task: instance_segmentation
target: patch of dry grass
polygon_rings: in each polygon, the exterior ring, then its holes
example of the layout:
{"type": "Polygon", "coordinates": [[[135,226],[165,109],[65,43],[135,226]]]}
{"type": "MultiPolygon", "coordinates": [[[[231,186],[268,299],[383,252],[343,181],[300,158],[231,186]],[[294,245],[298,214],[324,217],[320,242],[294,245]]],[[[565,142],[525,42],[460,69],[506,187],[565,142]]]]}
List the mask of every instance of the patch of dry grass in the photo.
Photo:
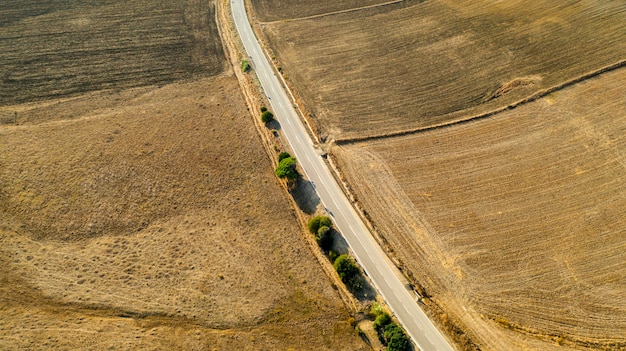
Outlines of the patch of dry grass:
{"type": "MultiPolygon", "coordinates": [[[[347,323],[348,313],[301,236],[301,230],[285,193],[276,180],[233,77],[224,75],[213,78],[121,93],[117,103],[88,109],[83,98],[61,101],[50,110],[65,115],[82,111],[68,120],[52,116],[48,122],[39,117],[47,103],[18,106],[26,123],[16,126],[6,125],[0,128],[0,215],[0,238],[2,255],[0,314],[0,348],[64,349],[89,346],[95,349],[124,348],[199,349],[301,349],[361,349],[365,346],[347,323]]],[[[96,102],[100,93],[89,95],[96,102]]]]}

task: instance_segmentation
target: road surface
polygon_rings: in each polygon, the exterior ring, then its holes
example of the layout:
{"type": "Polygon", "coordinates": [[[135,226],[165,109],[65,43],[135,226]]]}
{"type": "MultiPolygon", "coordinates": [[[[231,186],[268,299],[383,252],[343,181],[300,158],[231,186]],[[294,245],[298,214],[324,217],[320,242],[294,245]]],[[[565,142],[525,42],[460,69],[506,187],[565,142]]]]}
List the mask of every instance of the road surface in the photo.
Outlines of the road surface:
{"type": "Polygon", "coordinates": [[[322,203],[332,215],[334,223],[349,245],[356,259],[365,271],[415,344],[423,351],[453,351],[453,349],[420,308],[416,301],[416,296],[407,290],[395,273],[395,267],[390,267],[383,252],[370,233],[333,177],[313,143],[274,71],[263,52],[250,25],[243,0],[231,0],[232,11],[235,24],[253,67],[278,121],[293,150],[294,154],[308,178],[313,184],[322,203]]]}

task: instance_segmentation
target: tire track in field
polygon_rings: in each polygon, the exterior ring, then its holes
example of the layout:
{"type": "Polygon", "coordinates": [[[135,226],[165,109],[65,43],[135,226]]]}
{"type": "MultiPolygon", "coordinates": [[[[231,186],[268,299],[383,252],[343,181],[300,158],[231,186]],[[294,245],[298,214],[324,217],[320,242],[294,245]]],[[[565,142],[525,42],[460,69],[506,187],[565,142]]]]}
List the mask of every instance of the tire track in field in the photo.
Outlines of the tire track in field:
{"type": "Polygon", "coordinates": [[[394,0],[383,3],[370,5],[354,8],[342,10],[334,11],[326,13],[319,14],[296,18],[287,19],[265,22],[258,22],[261,24],[270,24],[278,22],[291,22],[319,18],[339,14],[359,11],[367,9],[379,7],[405,2],[407,0],[394,0]]]}

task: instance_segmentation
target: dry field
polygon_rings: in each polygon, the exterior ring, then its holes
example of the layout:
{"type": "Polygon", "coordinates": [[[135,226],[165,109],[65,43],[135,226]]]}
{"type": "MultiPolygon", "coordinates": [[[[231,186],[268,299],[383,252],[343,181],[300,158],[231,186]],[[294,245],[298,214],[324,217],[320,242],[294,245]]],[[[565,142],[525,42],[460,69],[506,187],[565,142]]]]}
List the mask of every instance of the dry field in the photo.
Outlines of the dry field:
{"type": "Polygon", "coordinates": [[[345,0],[339,1],[325,0],[319,1],[295,0],[253,0],[253,6],[259,21],[265,22],[289,20],[312,16],[318,16],[330,13],[349,10],[360,7],[375,5],[395,1],[393,0],[345,0]]]}
{"type": "Polygon", "coordinates": [[[0,106],[30,101],[42,100],[104,89],[118,89],[155,84],[165,84],[181,79],[205,77],[218,73],[223,69],[224,56],[215,24],[212,5],[208,0],[187,0],[179,1],[157,0],[131,0],[127,1],[113,0],[90,2],[71,0],[4,0],[0,5],[0,106]]]}
{"type": "Polygon", "coordinates": [[[586,81],[512,110],[484,119],[405,136],[344,145],[334,149],[342,169],[360,202],[400,261],[450,317],[469,331],[482,350],[626,350],[626,162],[626,95],[624,91],[626,69],[620,69],[586,81]]]}
{"type": "Polygon", "coordinates": [[[12,57],[20,57],[32,63],[18,67],[30,75],[19,82],[3,80],[0,121],[0,349],[31,350],[118,350],[141,349],[168,350],[363,350],[367,348],[348,323],[348,312],[306,244],[292,206],[275,177],[234,76],[224,71],[225,63],[220,43],[198,43],[195,39],[218,41],[209,2],[185,2],[181,13],[167,2],[104,1],[92,6],[70,1],[8,2],[0,4],[3,34],[39,22],[38,33],[31,33],[39,42],[37,49],[22,47],[21,53],[7,47],[23,39],[0,40],[0,67],[16,64],[12,57]],[[68,28],[68,23],[83,23],[83,16],[98,24],[86,25],[99,40],[80,55],[85,61],[74,62],[72,50],[91,40],[69,40],[74,34],[54,34],[68,28]],[[185,28],[183,17],[206,20],[205,26],[185,28]],[[75,82],[89,76],[94,85],[76,90],[75,82]],[[206,58],[200,58],[208,47],[217,48],[206,58]],[[35,58],[51,58],[45,65],[35,58]]]}
{"type": "MultiPolygon", "coordinates": [[[[622,1],[560,1],[557,7],[553,1],[506,1],[474,0],[461,2],[441,0],[419,2],[410,0],[399,3],[339,14],[292,21],[279,21],[263,24],[261,28],[280,65],[323,134],[331,134],[337,139],[386,134],[462,119],[513,103],[534,93],[624,59],[626,55],[626,4],[622,1]]],[[[254,1],[256,12],[262,14],[283,11],[286,5],[279,7],[278,2],[254,1]],[[277,7],[268,11],[269,4],[277,7]]],[[[299,1],[290,1],[296,14],[303,18],[311,13],[297,6],[299,1]]],[[[333,6],[348,5],[353,1],[343,1],[333,6]]]]}

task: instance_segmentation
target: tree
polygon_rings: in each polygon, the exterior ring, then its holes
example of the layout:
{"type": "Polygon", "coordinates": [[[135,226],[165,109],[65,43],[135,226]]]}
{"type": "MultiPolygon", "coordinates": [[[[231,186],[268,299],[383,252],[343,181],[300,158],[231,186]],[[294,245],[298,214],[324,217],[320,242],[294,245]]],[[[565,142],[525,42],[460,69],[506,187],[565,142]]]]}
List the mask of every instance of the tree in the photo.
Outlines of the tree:
{"type": "Polygon", "coordinates": [[[410,342],[407,336],[403,333],[401,334],[397,334],[392,337],[389,341],[388,344],[387,351],[407,351],[411,350],[410,342]]]}
{"type": "Polygon", "coordinates": [[[363,286],[363,281],[360,275],[360,271],[358,267],[352,258],[348,254],[343,254],[336,259],[334,263],[334,267],[338,274],[340,278],[347,286],[353,290],[360,290],[363,286]]]}
{"type": "Polygon", "coordinates": [[[276,176],[280,178],[285,178],[288,180],[294,180],[298,178],[298,173],[296,169],[296,159],[293,157],[287,157],[280,161],[278,166],[275,171],[276,176]]]}
{"type": "Polygon", "coordinates": [[[261,106],[260,108],[260,112],[262,113],[268,110],[267,109],[265,106],[261,106]]]}
{"type": "Polygon", "coordinates": [[[384,312],[383,312],[377,316],[373,324],[374,329],[378,331],[384,330],[385,327],[391,323],[392,323],[391,317],[388,313],[384,312]]]}
{"type": "Polygon", "coordinates": [[[391,322],[391,323],[384,327],[384,338],[387,342],[391,340],[392,338],[393,337],[399,334],[404,334],[403,330],[395,323],[391,322]]]}
{"type": "Polygon", "coordinates": [[[327,226],[323,226],[319,227],[318,232],[316,236],[316,241],[322,250],[327,251],[330,249],[333,243],[333,240],[331,228],[327,226]]]}
{"type": "Polygon", "coordinates": [[[266,110],[267,111],[262,112],[261,117],[262,122],[264,123],[268,123],[274,120],[274,116],[271,112],[266,110]]]}
{"type": "Polygon", "coordinates": [[[320,228],[324,226],[331,228],[332,228],[332,222],[330,218],[326,216],[317,216],[309,220],[309,221],[307,225],[308,228],[311,233],[317,235],[319,231],[320,228]]]}
{"type": "Polygon", "coordinates": [[[291,155],[287,152],[281,152],[278,156],[278,160],[279,162],[286,158],[291,157],[291,155]]]}

